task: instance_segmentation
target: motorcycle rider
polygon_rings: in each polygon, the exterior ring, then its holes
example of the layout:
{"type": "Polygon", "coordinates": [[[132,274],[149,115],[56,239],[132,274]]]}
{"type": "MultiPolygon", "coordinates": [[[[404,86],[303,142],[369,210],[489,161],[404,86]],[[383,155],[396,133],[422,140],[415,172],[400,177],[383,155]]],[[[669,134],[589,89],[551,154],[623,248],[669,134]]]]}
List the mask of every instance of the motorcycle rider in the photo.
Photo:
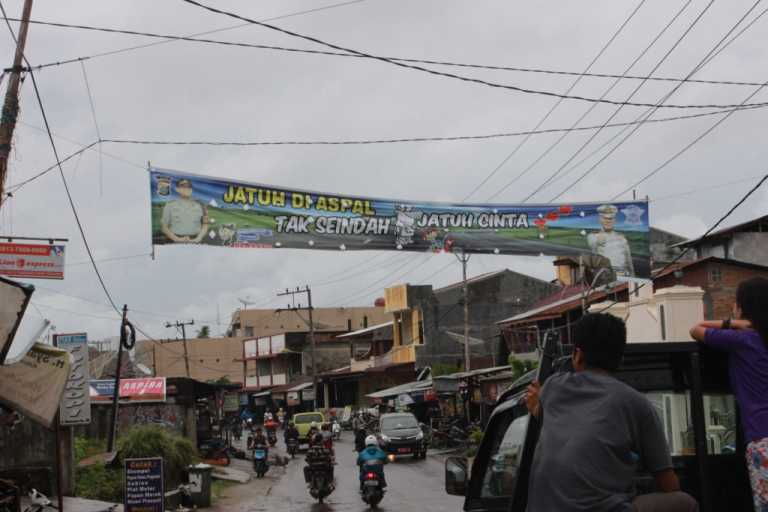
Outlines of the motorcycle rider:
{"type": "Polygon", "coordinates": [[[376,472],[380,479],[383,489],[387,486],[384,474],[383,465],[387,463],[387,455],[380,447],[377,439],[374,435],[370,435],[365,438],[365,449],[360,452],[357,459],[357,464],[360,468],[360,473],[359,477],[361,490],[363,490],[363,486],[364,476],[366,472],[371,471],[376,472]]]}
{"type": "Polygon", "coordinates": [[[248,448],[253,449],[257,446],[262,446],[267,447],[267,440],[260,425],[255,428],[255,434],[249,438],[249,443],[248,448]]]}
{"type": "Polygon", "coordinates": [[[355,451],[360,452],[364,450],[366,445],[365,442],[367,434],[364,428],[361,427],[355,430],[355,451]]]}
{"type": "Polygon", "coordinates": [[[307,438],[310,445],[312,444],[312,441],[315,434],[319,433],[319,430],[317,422],[312,421],[310,425],[308,432],[307,438]]]}
{"type": "Polygon", "coordinates": [[[285,429],[284,434],[284,439],[287,445],[288,439],[294,439],[298,441],[300,435],[298,430],[292,421],[289,421],[285,429]]]}
{"type": "Polygon", "coordinates": [[[305,459],[307,464],[304,469],[305,476],[305,480],[308,484],[310,481],[309,471],[311,466],[326,466],[325,469],[329,472],[331,481],[334,479],[334,473],[333,462],[330,451],[325,446],[323,436],[319,432],[309,437],[309,447],[305,459]]]}

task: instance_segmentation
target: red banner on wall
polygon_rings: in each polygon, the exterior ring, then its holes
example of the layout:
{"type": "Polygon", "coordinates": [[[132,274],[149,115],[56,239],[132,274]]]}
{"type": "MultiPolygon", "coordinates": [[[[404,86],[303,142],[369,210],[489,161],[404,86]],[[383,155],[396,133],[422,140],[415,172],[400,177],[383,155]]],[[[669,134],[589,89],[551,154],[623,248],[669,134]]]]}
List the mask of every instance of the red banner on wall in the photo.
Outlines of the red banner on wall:
{"type": "MultiPolygon", "coordinates": [[[[119,396],[120,400],[127,400],[133,402],[164,402],[166,398],[166,381],[165,377],[155,377],[151,378],[127,379],[120,379],[120,387],[119,396]]],[[[90,380],[90,393],[91,401],[96,402],[111,402],[114,392],[114,380],[90,380]]]]}

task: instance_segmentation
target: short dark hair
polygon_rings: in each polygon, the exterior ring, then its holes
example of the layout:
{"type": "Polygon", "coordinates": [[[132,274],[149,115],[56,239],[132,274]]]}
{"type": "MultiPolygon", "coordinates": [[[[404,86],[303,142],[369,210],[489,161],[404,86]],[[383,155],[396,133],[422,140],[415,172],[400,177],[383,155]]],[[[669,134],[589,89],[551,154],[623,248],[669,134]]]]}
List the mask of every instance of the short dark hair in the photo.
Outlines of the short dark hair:
{"type": "Polygon", "coordinates": [[[588,367],[597,368],[614,372],[621,364],[626,344],[626,327],[624,321],[610,314],[600,313],[584,315],[575,325],[573,331],[573,345],[584,353],[585,362],[588,367]]]}
{"type": "Polygon", "coordinates": [[[750,321],[754,330],[758,332],[766,345],[768,345],[768,317],[765,310],[768,306],[768,279],[760,277],[755,277],[740,283],[736,294],[736,302],[741,310],[743,318],[750,321]]]}

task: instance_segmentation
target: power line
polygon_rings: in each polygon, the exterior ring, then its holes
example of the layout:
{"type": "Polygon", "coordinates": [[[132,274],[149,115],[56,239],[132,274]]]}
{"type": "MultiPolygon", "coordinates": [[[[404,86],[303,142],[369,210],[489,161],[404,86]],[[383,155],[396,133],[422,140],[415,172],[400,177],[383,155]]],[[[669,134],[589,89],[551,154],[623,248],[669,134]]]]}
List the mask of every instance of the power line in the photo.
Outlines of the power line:
{"type": "Polygon", "coordinates": [[[642,107],[674,108],[678,109],[689,108],[693,109],[710,108],[732,108],[736,105],[708,104],[690,104],[692,105],[626,102],[572,95],[565,95],[549,91],[529,89],[511,85],[492,82],[476,78],[439,71],[421,66],[400,62],[384,57],[374,55],[333,44],[314,37],[305,35],[252,19],[227,11],[208,6],[194,0],[180,0],[184,2],[196,6],[205,10],[251,23],[283,34],[313,42],[333,49],[355,54],[362,57],[387,63],[404,68],[419,71],[433,75],[481,85],[524,93],[591,102],[642,107]]]}
{"type": "MultiPolygon", "coordinates": [[[[705,238],[714,231],[737,209],[746,202],[748,198],[758,190],[768,179],[768,173],[761,178],[759,182],[755,185],[738,201],[705,232],[699,239],[705,238]]],[[[665,265],[662,269],[657,272],[657,276],[662,274],[681,259],[690,250],[690,246],[683,249],[674,259],[665,265]]],[[[603,308],[600,312],[605,312],[620,301],[616,300],[609,305],[603,308]]],[[[638,290],[650,283],[654,281],[652,279],[641,284],[635,289],[638,290]]]]}
{"type": "Polygon", "coordinates": [[[650,203],[655,203],[689,195],[710,190],[719,189],[735,185],[754,181],[762,178],[762,174],[757,176],[751,176],[746,178],[724,182],[719,183],[704,187],[700,187],[677,193],[652,198],[648,199],[650,203]]]}
{"type": "MultiPolygon", "coordinates": [[[[47,116],[34,73],[30,70],[29,75],[31,77],[35,94],[50,144],[53,152],[66,194],[86,251],[91,262],[95,273],[104,292],[111,305],[119,316],[121,311],[114,301],[106,285],[95,261],[72,197],[69,188],[52,134],[47,116]]],[[[0,9],[13,39],[17,39],[9,22],[2,2],[0,2],[0,9]]],[[[24,60],[29,67],[29,62],[24,55],[24,60]]]]}
{"type": "MultiPolygon", "coordinates": [[[[645,4],[645,0],[641,0],[634,9],[589,63],[585,68],[583,74],[580,75],[573,81],[564,94],[569,94],[579,84],[586,74],[605,52],[639,11],[641,7],[645,4]]],[[[466,201],[488,182],[530,139],[530,135],[528,135],[489,173],[461,200],[466,201]]],[[[534,130],[538,130],[551,115],[563,102],[565,98],[559,98],[538,122],[534,127],[534,130]]],[[[596,102],[593,107],[597,105],[596,102]]]]}
{"type": "Polygon", "coordinates": [[[473,135],[408,137],[385,139],[357,139],[321,140],[281,140],[233,141],[198,140],[162,140],[106,138],[99,142],[106,143],[138,145],[156,145],[223,146],[246,146],[298,145],[366,145],[408,143],[413,142],[442,142],[504,138],[578,131],[588,131],[606,128],[624,127],[644,123],[659,123],[713,116],[737,110],[747,110],[758,109],[767,107],[768,103],[763,104],[745,105],[737,108],[723,109],[702,113],[673,116],[644,121],[639,120],[577,127],[554,128],[546,129],[473,135]]]}
{"type": "MultiPolygon", "coordinates": [[[[366,58],[356,54],[280,46],[196,38],[198,36],[251,25],[250,23],[240,24],[231,27],[185,36],[179,36],[141,31],[37,20],[30,20],[31,24],[61,28],[75,29],[163,39],[162,41],[58,61],[36,65],[31,69],[36,70],[86,61],[97,58],[176,41],[258,49],[307,54],[355,58],[360,59],[366,58]]],[[[514,66],[465,63],[442,60],[386,56],[390,60],[402,62],[499,71],[504,71],[561,76],[569,76],[611,79],[619,78],[630,80],[646,80],[664,82],[682,82],[683,78],[669,77],[647,77],[640,75],[624,75],[605,73],[596,73],[514,66]]],[[[691,79],[686,82],[706,85],[757,86],[758,82],[726,80],[691,79]]],[[[19,18],[9,18],[10,21],[19,21],[19,18]]]]}
{"type": "MultiPolygon", "coordinates": [[[[89,102],[90,109],[98,141],[102,139],[97,118],[93,97],[85,65],[85,63],[81,61],[80,63],[86,90],[89,102]]],[[[101,149],[101,145],[99,145],[98,157],[99,163],[99,188],[100,194],[103,194],[103,162],[101,149]]]]}
{"type": "MultiPolygon", "coordinates": [[[[571,125],[570,130],[566,131],[555,141],[548,147],[531,163],[502,187],[497,190],[489,197],[489,201],[505,191],[512,185],[524,176],[542,160],[547,156],[571,133],[576,130],[579,124],[593,111],[597,104],[593,104],[571,125]]],[[[689,6],[692,0],[690,0],[682,6],[668,22],[625,69],[623,74],[627,74],[647,53],[667,31],[689,6]]],[[[619,77],[602,93],[601,98],[607,96],[623,79],[619,77]]],[[[649,78],[658,67],[658,65],[652,72],[645,75],[649,78]]],[[[635,90],[636,93],[642,85],[647,82],[643,81],[635,90]]],[[[618,107],[615,116],[622,107],[618,107]]],[[[599,128],[598,133],[603,129],[599,128]]],[[[594,135],[588,140],[592,140],[594,135]]],[[[631,99],[632,95],[627,98],[631,99]]]]}
{"type": "MultiPolygon", "coordinates": [[[[692,114],[634,121],[587,126],[572,128],[557,128],[529,131],[442,137],[422,137],[386,139],[337,140],[333,141],[323,140],[246,141],[191,141],[123,139],[108,139],[92,142],[64,158],[61,163],[65,162],[98,145],[108,143],[132,145],[165,145],[169,146],[184,145],[215,146],[239,146],[243,147],[254,146],[283,145],[366,145],[417,142],[440,142],[470,140],[477,140],[557,133],[571,131],[586,131],[604,128],[626,127],[643,123],[652,124],[708,117],[736,111],[765,108],[768,104],[756,106],[746,106],[739,108],[692,114]]],[[[56,169],[58,164],[54,164],[23,181],[9,186],[9,191],[13,193],[29,183],[56,169]]],[[[105,152],[105,156],[117,159],[144,171],[146,167],[105,152]]]]}
{"type": "MultiPolygon", "coordinates": [[[[726,114],[685,146],[670,157],[634,183],[626,189],[612,197],[611,200],[615,200],[619,197],[630,192],[637,187],[663,170],[671,163],[685,153],[702,140],[730,117],[731,114],[726,114]]],[[[748,101],[755,96],[767,86],[768,81],[746,97],[744,101],[748,101]]]]}
{"type": "MultiPolygon", "coordinates": [[[[757,0],[746,12],[691,71],[688,75],[688,77],[692,76],[699,71],[744,33],[756,21],[766,13],[768,9],[759,14],[755,19],[742,30],[727,42],[725,42],[728,38],[741,24],[757,6],[763,0],[757,0]]],[[[638,124],[607,153],[588,169],[550,200],[552,201],[556,200],[579,183],[590,174],[642,127],[643,123],[638,124]]],[[[673,88],[661,98],[657,104],[661,104],[674,94],[685,83],[682,82],[673,88]]],[[[658,109],[658,107],[652,107],[640,115],[636,120],[643,118],[647,121],[658,109]]]]}

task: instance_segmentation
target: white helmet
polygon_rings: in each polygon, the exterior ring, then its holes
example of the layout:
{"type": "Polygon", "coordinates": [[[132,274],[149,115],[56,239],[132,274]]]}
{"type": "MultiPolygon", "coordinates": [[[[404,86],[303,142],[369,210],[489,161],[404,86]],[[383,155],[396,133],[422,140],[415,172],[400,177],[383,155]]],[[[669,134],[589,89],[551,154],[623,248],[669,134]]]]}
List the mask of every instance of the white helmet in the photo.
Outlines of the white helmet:
{"type": "Polygon", "coordinates": [[[314,421],[312,423],[311,421],[310,428],[318,428],[318,423],[314,421]]]}
{"type": "Polygon", "coordinates": [[[375,435],[370,435],[365,438],[365,445],[368,446],[378,446],[378,440],[375,435]]]}

